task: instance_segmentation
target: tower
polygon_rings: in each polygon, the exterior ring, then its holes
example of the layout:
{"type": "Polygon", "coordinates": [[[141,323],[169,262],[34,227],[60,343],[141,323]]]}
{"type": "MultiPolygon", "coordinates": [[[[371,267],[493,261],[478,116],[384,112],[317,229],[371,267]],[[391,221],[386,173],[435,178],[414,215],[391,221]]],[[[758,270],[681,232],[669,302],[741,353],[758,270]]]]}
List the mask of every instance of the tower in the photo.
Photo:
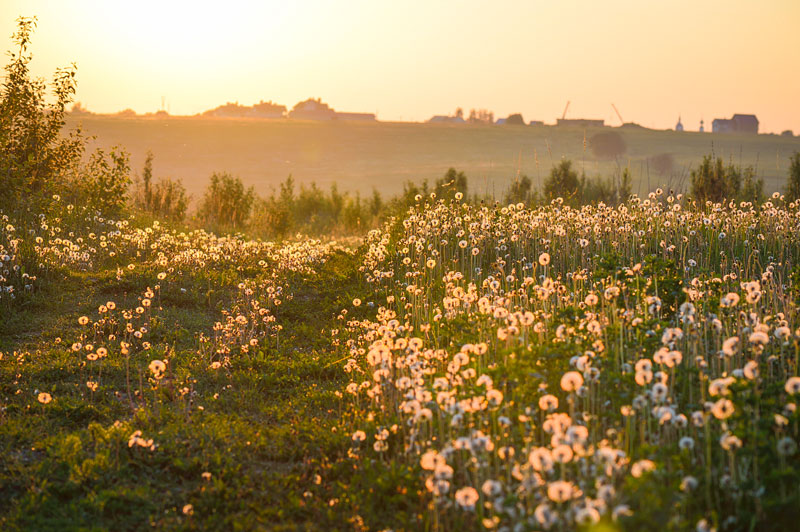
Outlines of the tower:
{"type": "Polygon", "coordinates": [[[675,127],[675,131],[680,132],[684,131],[684,127],[681,121],[681,117],[679,115],[679,119],[675,127]]]}
{"type": "Polygon", "coordinates": [[[701,118],[699,132],[704,132],[704,122],[701,118]]]}

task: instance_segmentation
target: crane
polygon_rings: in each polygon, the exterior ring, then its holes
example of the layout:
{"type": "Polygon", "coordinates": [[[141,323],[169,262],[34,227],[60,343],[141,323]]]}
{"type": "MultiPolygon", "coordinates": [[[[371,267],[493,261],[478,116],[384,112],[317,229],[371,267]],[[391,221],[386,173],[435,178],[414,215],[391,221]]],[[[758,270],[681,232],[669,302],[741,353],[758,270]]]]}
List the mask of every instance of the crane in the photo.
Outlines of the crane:
{"type": "Polygon", "coordinates": [[[611,105],[617,115],[620,120],[621,124],[624,125],[624,121],[620,113],[616,107],[615,104],[611,103],[611,105]]]}
{"type": "Polygon", "coordinates": [[[567,101],[566,105],[565,107],[561,118],[562,120],[565,119],[566,114],[569,106],[570,105],[570,101],[567,101]]]}

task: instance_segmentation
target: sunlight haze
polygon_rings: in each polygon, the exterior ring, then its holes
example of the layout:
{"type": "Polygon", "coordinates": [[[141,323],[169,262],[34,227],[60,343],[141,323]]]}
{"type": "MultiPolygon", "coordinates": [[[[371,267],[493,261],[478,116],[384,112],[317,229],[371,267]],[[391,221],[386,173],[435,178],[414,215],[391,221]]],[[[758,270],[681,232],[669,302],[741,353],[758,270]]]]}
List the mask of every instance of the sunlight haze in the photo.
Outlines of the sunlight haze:
{"type": "Polygon", "coordinates": [[[554,121],[571,100],[568,117],[599,118],[618,126],[611,102],[617,106],[625,120],[656,128],[673,128],[680,115],[687,130],[697,130],[700,121],[746,112],[759,115],[762,132],[800,131],[800,68],[800,33],[795,29],[800,16],[800,3],[791,0],[751,1],[596,2],[566,1],[447,2],[305,1],[211,3],[150,1],[130,2],[4,0],[0,6],[0,30],[7,50],[17,16],[39,17],[33,48],[35,73],[49,78],[54,68],[74,62],[78,65],[78,100],[91,111],[105,113],[131,108],[140,113],[160,110],[163,99],[170,114],[195,114],[230,101],[248,105],[267,99],[289,107],[309,97],[319,97],[337,110],[376,113],[379,120],[426,121],[431,115],[452,113],[456,107],[490,109],[498,118],[520,111],[526,120],[554,121]]]}

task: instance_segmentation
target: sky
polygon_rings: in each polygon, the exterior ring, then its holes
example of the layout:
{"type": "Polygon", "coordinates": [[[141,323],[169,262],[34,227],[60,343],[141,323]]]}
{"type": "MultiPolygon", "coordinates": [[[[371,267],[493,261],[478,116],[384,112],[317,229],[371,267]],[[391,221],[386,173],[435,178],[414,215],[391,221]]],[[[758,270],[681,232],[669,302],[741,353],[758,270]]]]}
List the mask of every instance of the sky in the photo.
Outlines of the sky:
{"type": "Polygon", "coordinates": [[[59,65],[78,64],[78,100],[91,111],[105,113],[131,108],[141,114],[165,108],[172,114],[195,114],[230,101],[248,105],[267,99],[291,107],[299,101],[318,96],[338,111],[377,113],[379,120],[423,121],[436,114],[451,114],[457,107],[490,109],[499,118],[519,111],[526,120],[556,121],[570,100],[567,118],[602,118],[612,126],[620,123],[611,105],[615,103],[624,120],[655,128],[673,128],[680,116],[687,130],[696,130],[700,123],[742,112],[758,115],[762,132],[800,131],[800,32],[800,0],[607,0],[387,1],[383,0],[177,1],[0,0],[0,45],[9,50],[17,16],[37,16],[38,26],[32,42],[33,73],[48,79],[59,65]]]}

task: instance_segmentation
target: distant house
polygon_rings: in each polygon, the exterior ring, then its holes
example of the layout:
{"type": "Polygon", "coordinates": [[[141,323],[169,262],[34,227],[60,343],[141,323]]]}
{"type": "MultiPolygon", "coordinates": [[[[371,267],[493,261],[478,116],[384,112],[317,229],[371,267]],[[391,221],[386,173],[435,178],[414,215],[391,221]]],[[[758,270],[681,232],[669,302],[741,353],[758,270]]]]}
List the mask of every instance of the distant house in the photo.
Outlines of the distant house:
{"type": "Polygon", "coordinates": [[[507,119],[505,118],[500,118],[496,120],[495,124],[498,125],[503,125],[507,124],[507,119]]]}
{"type": "Polygon", "coordinates": [[[462,124],[466,123],[464,119],[459,116],[455,116],[437,115],[428,120],[429,123],[441,123],[462,124]]]}
{"type": "Polygon", "coordinates": [[[243,106],[236,103],[227,103],[216,108],[202,113],[205,116],[220,118],[247,118],[278,119],[284,117],[286,110],[285,106],[269,102],[260,101],[259,103],[252,106],[243,106]]]}
{"type": "Polygon", "coordinates": [[[352,121],[376,121],[376,116],[372,113],[362,113],[340,112],[335,112],[335,120],[352,121]]]}
{"type": "Polygon", "coordinates": [[[794,135],[792,130],[784,130],[781,134],[782,137],[793,137],[794,135]]]}
{"type": "Polygon", "coordinates": [[[540,120],[531,120],[529,123],[530,126],[543,126],[544,124],[544,122],[540,120]]]}
{"type": "Polygon", "coordinates": [[[604,120],[588,119],[566,119],[560,118],[556,120],[558,126],[567,126],[590,127],[604,127],[604,120]]]}
{"type": "Polygon", "coordinates": [[[712,123],[712,132],[717,133],[739,133],[758,134],[759,121],[755,115],[736,114],[730,119],[714,119],[712,123]]]}
{"type": "Polygon", "coordinates": [[[288,113],[289,118],[304,120],[334,120],[336,117],[336,112],[319,99],[308,99],[295,105],[293,109],[288,113]]]}

